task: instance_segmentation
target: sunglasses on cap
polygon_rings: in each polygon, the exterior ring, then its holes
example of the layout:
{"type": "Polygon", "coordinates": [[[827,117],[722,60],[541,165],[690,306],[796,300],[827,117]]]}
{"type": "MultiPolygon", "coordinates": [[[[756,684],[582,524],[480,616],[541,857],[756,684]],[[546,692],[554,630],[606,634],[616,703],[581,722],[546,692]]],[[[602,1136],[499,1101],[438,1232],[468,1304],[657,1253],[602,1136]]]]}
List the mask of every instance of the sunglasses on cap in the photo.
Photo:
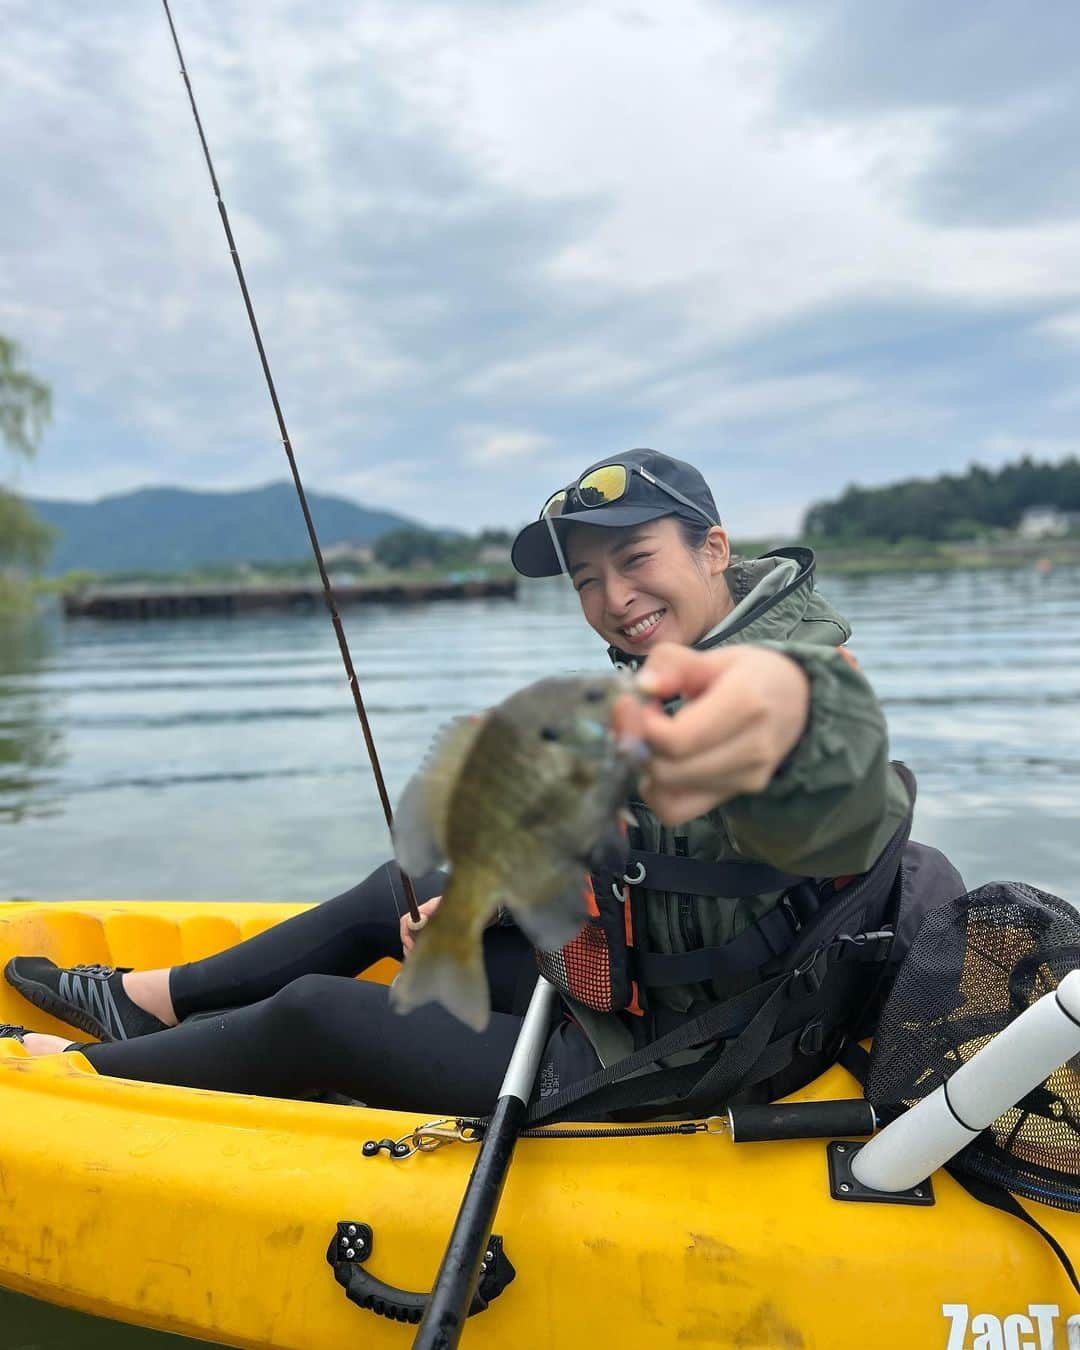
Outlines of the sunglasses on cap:
{"type": "Polygon", "coordinates": [[[559,517],[569,510],[597,508],[612,505],[625,497],[629,489],[632,474],[638,474],[648,483],[714,525],[719,523],[703,509],[680,492],[638,465],[615,462],[587,471],[573,484],[553,494],[544,505],[540,513],[540,519],[559,517]]]}

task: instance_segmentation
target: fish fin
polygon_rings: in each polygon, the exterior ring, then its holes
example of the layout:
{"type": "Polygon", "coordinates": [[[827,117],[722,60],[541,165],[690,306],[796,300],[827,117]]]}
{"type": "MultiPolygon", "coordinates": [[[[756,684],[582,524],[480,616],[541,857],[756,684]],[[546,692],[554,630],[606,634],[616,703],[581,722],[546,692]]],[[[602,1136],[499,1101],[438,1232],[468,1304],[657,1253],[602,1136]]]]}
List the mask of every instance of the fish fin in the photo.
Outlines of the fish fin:
{"type": "Polygon", "coordinates": [[[515,905],[512,896],[505,897],[503,902],[513,915],[515,921],[536,948],[543,950],[556,950],[571,941],[583,927],[588,916],[585,901],[585,877],[576,873],[573,879],[554,901],[534,906],[515,905]]]}
{"type": "Polygon", "coordinates": [[[426,940],[420,939],[390,987],[390,1001],[396,1012],[403,1014],[430,1002],[440,1003],[447,1011],[478,1033],[486,1030],[490,1015],[490,992],[482,957],[482,945],[479,941],[469,944],[468,952],[442,943],[426,940]]]}
{"type": "Polygon", "coordinates": [[[421,767],[408,782],[399,801],[393,823],[395,855],[403,870],[411,876],[419,876],[432,870],[447,857],[446,826],[452,792],[467,758],[486,719],[485,715],[457,719],[444,729],[433,745],[421,767]]]}

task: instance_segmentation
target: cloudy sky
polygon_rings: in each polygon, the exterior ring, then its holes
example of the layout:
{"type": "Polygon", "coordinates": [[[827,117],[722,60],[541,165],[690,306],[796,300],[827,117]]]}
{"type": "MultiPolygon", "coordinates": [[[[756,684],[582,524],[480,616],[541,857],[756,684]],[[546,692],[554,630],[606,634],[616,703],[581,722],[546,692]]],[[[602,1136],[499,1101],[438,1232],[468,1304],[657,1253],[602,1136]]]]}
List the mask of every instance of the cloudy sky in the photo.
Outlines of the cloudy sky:
{"type": "MultiPolygon", "coordinates": [[[[503,0],[172,0],[176,19],[302,469],[309,484],[443,525],[519,524],[584,464],[629,445],[652,444],[699,463],[736,533],[794,529],[807,502],[846,485],[1006,461],[1027,449],[1053,459],[1080,448],[1080,8],[1054,0],[943,5],[939,0],[503,0]]],[[[154,482],[228,488],[283,478],[285,466],[160,5],[154,0],[41,5],[40,0],[0,0],[0,326],[55,388],[56,415],[37,464],[18,477],[28,493],[86,499],[154,482]]]]}

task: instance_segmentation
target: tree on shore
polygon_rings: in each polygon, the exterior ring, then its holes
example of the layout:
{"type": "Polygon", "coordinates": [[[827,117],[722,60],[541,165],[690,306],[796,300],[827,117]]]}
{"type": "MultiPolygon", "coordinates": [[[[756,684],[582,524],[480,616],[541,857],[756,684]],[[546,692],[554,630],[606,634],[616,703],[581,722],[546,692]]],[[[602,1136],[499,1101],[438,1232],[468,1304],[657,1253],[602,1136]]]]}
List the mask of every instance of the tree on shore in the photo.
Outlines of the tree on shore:
{"type": "Polygon", "coordinates": [[[894,541],[905,538],[939,540],[970,537],[992,530],[1014,530],[1028,509],[1050,505],[1066,512],[1080,512],[1080,460],[1073,455],[1056,464],[1037,462],[1026,456],[995,471],[975,464],[963,475],[941,475],[934,479],[910,479],[874,489],[851,485],[836,499],[816,503],[806,512],[803,533],[817,537],[858,540],[867,539],[894,541]]]}
{"type": "MultiPolygon", "coordinates": [[[[0,441],[15,458],[28,460],[34,457],[51,412],[51,394],[48,386],[20,366],[18,348],[14,341],[0,334],[0,441]]],[[[26,601],[28,592],[20,574],[39,570],[48,556],[53,533],[10,488],[0,486],[0,609],[21,607],[26,601]]]]}
{"type": "Polygon", "coordinates": [[[373,551],[376,561],[383,567],[393,570],[405,570],[412,567],[433,566],[445,562],[448,550],[446,540],[436,532],[419,527],[401,527],[380,535],[375,542],[373,551]]]}

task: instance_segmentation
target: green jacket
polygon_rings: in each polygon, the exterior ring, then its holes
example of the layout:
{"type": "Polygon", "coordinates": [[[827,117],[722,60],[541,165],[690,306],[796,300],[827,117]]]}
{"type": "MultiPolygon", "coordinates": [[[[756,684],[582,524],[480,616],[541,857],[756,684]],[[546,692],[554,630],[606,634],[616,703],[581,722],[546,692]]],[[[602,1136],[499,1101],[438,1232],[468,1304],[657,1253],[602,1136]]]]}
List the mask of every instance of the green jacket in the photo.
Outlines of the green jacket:
{"type": "MultiPolygon", "coordinates": [[[[641,830],[641,849],[709,860],[764,862],[786,872],[826,879],[868,870],[911,807],[899,776],[889,767],[886,720],[867,680],[837,648],[851,635],[848,623],[813,589],[813,553],[807,549],[782,549],[756,559],[734,563],[727,574],[736,607],[697,647],[700,651],[745,641],[766,646],[796,660],[811,680],[811,702],[807,729],[787,760],[762,793],[743,795],[676,829],[665,827],[644,804],[631,803],[641,830]]],[[[645,890],[649,950],[671,954],[727,942],[779,903],[781,892],[720,899],[645,890]]],[[[653,990],[647,1032],[659,1035],[677,1015],[695,1014],[738,991],[711,983],[653,990]]],[[[631,1014],[603,1015],[567,1000],[605,1065],[630,1052],[633,1040],[631,1014]]],[[[613,661],[627,661],[612,649],[613,661]]]]}

